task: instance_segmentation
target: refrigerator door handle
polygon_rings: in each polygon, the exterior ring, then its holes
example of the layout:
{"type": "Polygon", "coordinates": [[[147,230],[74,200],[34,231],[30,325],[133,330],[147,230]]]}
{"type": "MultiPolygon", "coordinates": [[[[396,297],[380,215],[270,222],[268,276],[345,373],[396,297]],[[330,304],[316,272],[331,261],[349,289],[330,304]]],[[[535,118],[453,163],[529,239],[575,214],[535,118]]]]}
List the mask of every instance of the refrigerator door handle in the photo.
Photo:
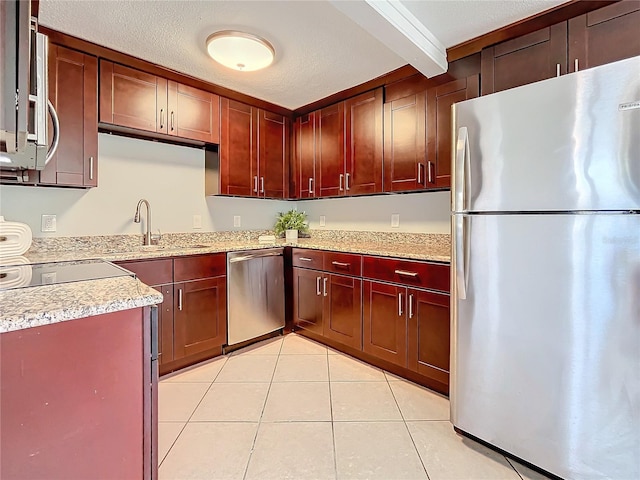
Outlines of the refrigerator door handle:
{"type": "Polygon", "coordinates": [[[465,205],[467,198],[466,191],[468,187],[467,185],[469,181],[468,161],[466,161],[469,154],[468,132],[467,127],[460,127],[458,131],[455,159],[455,182],[454,209],[457,213],[469,208],[465,205]]]}
{"type": "Polygon", "coordinates": [[[465,226],[466,222],[466,218],[461,215],[455,215],[455,266],[457,297],[462,300],[466,299],[467,283],[466,259],[467,247],[467,239],[468,237],[465,226]]]}

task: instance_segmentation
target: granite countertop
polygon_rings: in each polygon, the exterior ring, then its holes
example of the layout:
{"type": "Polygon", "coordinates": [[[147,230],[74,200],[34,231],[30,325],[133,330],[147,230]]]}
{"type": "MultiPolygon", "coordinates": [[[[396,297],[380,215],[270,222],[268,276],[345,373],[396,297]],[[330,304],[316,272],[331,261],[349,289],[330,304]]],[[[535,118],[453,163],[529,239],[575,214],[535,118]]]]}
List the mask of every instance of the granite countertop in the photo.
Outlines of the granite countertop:
{"type": "Polygon", "coordinates": [[[0,333],[13,331],[81,318],[162,303],[163,295],[133,277],[125,276],[113,278],[101,279],[0,291],[0,333]]]}

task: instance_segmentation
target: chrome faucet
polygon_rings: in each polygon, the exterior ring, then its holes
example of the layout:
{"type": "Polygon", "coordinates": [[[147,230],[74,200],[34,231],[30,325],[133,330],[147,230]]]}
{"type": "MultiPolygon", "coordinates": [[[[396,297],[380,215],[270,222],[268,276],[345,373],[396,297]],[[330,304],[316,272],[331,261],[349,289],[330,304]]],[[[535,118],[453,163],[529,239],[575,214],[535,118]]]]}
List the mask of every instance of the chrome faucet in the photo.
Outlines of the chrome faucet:
{"type": "Polygon", "coordinates": [[[149,202],[145,199],[141,199],[137,205],[135,214],[134,219],[134,223],[140,223],[140,208],[143,203],[146,205],[147,216],[146,221],[146,233],[145,233],[143,245],[151,245],[152,236],[151,231],[151,208],[149,202]]]}

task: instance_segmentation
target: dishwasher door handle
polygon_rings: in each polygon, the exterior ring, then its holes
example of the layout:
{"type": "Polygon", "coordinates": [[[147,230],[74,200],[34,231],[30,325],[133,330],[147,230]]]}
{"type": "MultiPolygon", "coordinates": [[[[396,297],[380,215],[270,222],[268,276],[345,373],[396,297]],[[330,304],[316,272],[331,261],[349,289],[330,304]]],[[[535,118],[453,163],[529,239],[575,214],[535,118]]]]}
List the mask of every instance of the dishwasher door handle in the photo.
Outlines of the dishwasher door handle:
{"type": "Polygon", "coordinates": [[[253,254],[236,257],[229,259],[229,263],[234,263],[251,260],[251,259],[268,257],[277,256],[283,256],[283,252],[266,252],[268,253],[253,254]]]}

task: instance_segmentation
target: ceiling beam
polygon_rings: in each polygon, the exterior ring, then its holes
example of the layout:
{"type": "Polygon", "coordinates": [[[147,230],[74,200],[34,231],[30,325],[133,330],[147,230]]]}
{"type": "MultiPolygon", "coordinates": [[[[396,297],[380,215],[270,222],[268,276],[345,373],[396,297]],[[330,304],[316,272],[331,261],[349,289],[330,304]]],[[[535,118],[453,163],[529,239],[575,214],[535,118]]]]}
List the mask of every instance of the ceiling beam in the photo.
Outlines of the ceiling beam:
{"type": "Polygon", "coordinates": [[[428,78],[447,72],[447,62],[446,51],[442,43],[398,0],[363,0],[355,1],[329,0],[332,5],[380,41],[428,78]]]}

